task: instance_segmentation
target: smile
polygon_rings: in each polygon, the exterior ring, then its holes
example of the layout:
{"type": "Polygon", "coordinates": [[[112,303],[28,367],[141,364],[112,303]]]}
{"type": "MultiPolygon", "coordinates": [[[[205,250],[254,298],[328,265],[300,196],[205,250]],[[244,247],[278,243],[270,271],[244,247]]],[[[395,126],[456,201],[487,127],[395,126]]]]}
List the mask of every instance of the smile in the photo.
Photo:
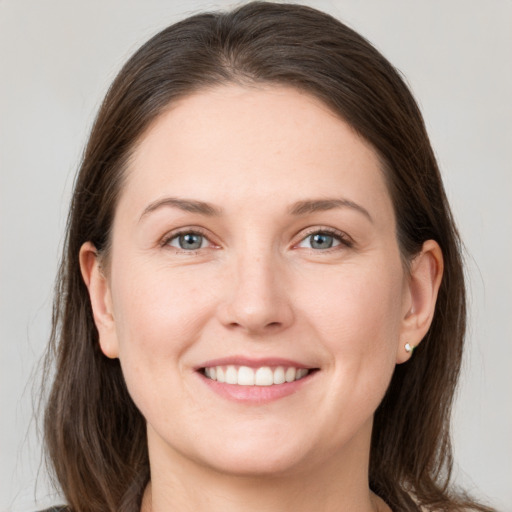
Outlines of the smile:
{"type": "Polygon", "coordinates": [[[245,366],[226,365],[228,366],[214,366],[203,368],[202,373],[207,378],[220,383],[232,384],[242,386],[270,386],[293,382],[301,379],[308,375],[311,370],[304,368],[277,366],[278,367],[263,366],[256,368],[245,366]]]}

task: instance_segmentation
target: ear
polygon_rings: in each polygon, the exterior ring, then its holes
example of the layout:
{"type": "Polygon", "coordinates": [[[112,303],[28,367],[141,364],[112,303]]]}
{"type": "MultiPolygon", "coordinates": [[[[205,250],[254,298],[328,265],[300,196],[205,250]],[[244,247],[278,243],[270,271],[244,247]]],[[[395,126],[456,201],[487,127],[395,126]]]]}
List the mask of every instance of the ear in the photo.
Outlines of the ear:
{"type": "Polygon", "coordinates": [[[411,261],[404,305],[404,311],[401,328],[400,341],[397,354],[397,364],[402,363],[408,360],[412,354],[412,350],[406,351],[406,343],[413,349],[419,345],[430,327],[434,314],[437,297],[443,274],[443,259],[442,252],[436,241],[429,240],[424,243],[421,252],[411,261]]]}
{"type": "Polygon", "coordinates": [[[107,277],[105,276],[100,264],[100,258],[94,245],[90,242],[86,242],[82,246],[79,254],[80,266],[83,279],[88,289],[95,324],[99,334],[99,341],[102,352],[109,358],[117,358],[119,352],[117,335],[113,311],[110,287],[107,277]]]}

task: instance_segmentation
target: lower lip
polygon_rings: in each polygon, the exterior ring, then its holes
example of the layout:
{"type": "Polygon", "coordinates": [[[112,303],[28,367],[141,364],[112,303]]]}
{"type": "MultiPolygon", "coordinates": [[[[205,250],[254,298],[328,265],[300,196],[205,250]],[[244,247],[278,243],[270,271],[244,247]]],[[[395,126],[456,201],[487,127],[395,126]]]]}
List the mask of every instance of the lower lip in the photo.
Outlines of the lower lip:
{"type": "Polygon", "coordinates": [[[272,402],[291,395],[298,391],[311,380],[317,372],[313,372],[298,380],[281,384],[276,384],[269,386],[246,386],[223,383],[210,379],[199,373],[198,374],[206,385],[214,392],[223,397],[233,401],[258,404],[272,402]]]}

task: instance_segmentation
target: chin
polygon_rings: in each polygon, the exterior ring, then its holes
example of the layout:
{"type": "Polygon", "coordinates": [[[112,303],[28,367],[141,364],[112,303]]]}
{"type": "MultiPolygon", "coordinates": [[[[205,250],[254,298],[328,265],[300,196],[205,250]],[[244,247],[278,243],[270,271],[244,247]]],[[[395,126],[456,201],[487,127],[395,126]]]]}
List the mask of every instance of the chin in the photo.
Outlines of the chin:
{"type": "Polygon", "coordinates": [[[249,478],[262,478],[269,477],[284,476],[298,472],[299,469],[304,466],[303,458],[295,451],[293,454],[289,453],[276,452],[274,447],[274,451],[250,450],[232,452],[229,450],[213,460],[209,460],[209,467],[216,472],[236,477],[249,478]]]}

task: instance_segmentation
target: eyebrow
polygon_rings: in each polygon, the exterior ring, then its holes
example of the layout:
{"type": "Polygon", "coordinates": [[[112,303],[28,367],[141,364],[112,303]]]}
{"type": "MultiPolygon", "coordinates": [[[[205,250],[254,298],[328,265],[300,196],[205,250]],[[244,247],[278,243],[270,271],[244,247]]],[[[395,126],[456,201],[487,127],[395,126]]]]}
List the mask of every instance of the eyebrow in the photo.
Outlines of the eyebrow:
{"type": "Polygon", "coordinates": [[[219,216],[223,212],[218,208],[209,203],[201,201],[171,197],[167,197],[153,202],[146,207],[142,213],[139,220],[148,214],[162,207],[172,207],[180,209],[187,212],[196,213],[208,216],[219,216]]]}
{"type": "MultiPolygon", "coordinates": [[[[373,223],[372,217],[366,209],[360,205],[350,200],[346,199],[330,198],[332,199],[322,199],[304,200],[294,203],[289,209],[290,214],[296,216],[304,215],[321,211],[326,211],[338,208],[350,208],[361,213],[373,223]]],[[[201,201],[171,197],[167,197],[153,202],[148,205],[141,214],[140,219],[152,212],[162,207],[173,207],[188,212],[196,213],[208,216],[221,216],[222,210],[209,203],[201,201]]]]}
{"type": "Polygon", "coordinates": [[[369,212],[362,206],[350,200],[342,198],[343,199],[335,198],[329,198],[327,199],[309,200],[299,201],[292,205],[289,210],[290,214],[298,216],[317,212],[330,210],[338,208],[349,208],[357,211],[363,214],[370,222],[374,222],[369,212]]]}

